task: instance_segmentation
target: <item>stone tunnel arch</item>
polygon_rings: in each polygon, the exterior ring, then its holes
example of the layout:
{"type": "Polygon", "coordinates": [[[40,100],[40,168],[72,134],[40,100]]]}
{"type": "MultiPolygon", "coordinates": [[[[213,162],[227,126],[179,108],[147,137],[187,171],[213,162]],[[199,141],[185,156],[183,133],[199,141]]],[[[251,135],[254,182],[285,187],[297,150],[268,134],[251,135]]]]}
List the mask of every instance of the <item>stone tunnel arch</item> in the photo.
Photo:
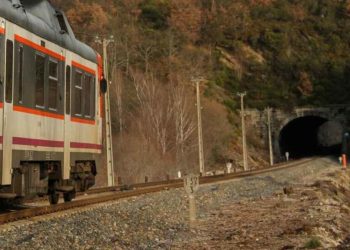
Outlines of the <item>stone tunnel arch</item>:
{"type": "Polygon", "coordinates": [[[282,123],[278,131],[277,142],[278,148],[277,152],[279,157],[284,157],[285,152],[289,152],[290,158],[299,158],[317,155],[321,155],[340,154],[341,140],[343,130],[343,126],[337,121],[335,121],[330,118],[323,115],[310,113],[299,116],[291,117],[283,122],[282,123]]]}

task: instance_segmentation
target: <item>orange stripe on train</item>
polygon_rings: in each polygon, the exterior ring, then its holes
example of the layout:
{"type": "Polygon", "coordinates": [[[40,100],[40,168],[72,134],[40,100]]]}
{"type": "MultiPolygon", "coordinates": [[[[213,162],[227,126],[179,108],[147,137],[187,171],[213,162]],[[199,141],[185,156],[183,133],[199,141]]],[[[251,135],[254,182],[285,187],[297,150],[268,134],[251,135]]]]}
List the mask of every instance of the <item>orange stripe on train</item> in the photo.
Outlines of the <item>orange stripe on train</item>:
{"type": "Polygon", "coordinates": [[[72,122],[87,124],[91,125],[95,125],[95,120],[91,120],[79,118],[73,117],[71,119],[72,122]]]}
{"type": "Polygon", "coordinates": [[[85,71],[94,75],[96,74],[96,71],[90,68],[79,63],[75,61],[72,61],[72,66],[76,67],[85,71]]]}
{"type": "Polygon", "coordinates": [[[15,40],[23,44],[33,48],[43,53],[53,57],[59,60],[64,61],[65,61],[65,57],[60,54],[46,48],[31,41],[25,38],[18,35],[15,35],[15,40]]]}
{"type": "Polygon", "coordinates": [[[14,106],[13,109],[14,111],[31,114],[39,116],[47,117],[62,120],[64,120],[64,115],[48,112],[40,110],[28,108],[20,106],[14,106]]]}

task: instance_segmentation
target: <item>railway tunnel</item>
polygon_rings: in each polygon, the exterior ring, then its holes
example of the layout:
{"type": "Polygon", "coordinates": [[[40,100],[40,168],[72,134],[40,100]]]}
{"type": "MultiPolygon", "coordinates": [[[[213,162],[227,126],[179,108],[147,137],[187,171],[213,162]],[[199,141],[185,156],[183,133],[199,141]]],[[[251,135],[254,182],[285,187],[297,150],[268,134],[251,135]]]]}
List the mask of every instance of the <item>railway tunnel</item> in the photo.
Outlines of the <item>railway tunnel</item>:
{"type": "Polygon", "coordinates": [[[294,119],[284,126],[281,131],[279,137],[280,152],[282,157],[288,152],[291,159],[295,159],[312,156],[327,155],[340,155],[343,130],[342,125],[338,122],[329,120],[319,116],[305,116],[294,119]]]}

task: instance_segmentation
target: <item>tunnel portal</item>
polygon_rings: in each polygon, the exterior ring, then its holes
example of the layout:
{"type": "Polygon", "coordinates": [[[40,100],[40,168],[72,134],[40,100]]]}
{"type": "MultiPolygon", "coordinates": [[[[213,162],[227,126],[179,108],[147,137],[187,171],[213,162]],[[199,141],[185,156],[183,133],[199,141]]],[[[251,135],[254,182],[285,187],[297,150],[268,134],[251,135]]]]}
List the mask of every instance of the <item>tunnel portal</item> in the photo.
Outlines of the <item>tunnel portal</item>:
{"type": "Polygon", "coordinates": [[[343,131],[342,126],[338,123],[333,122],[318,116],[307,116],[301,117],[295,119],[290,122],[281,130],[279,138],[280,150],[282,156],[284,156],[287,151],[290,157],[295,159],[318,155],[331,155],[340,153],[341,145],[341,138],[343,131]]]}

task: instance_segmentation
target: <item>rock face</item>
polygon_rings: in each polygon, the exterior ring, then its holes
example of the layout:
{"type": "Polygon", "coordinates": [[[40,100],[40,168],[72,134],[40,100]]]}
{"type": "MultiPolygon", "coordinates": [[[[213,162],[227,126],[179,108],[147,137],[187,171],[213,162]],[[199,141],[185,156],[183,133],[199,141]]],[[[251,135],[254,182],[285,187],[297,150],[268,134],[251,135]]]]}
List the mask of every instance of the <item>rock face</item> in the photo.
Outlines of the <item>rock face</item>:
{"type": "Polygon", "coordinates": [[[26,222],[0,227],[0,249],[191,249],[195,248],[248,249],[287,249],[295,247],[304,247],[307,242],[319,243],[327,247],[334,247],[344,239],[344,246],[349,243],[345,236],[347,227],[343,227],[350,217],[346,213],[350,210],[343,200],[350,197],[345,186],[339,189],[339,185],[348,185],[350,177],[346,172],[337,173],[337,167],[331,160],[320,160],[315,163],[259,176],[212,185],[201,186],[196,196],[197,215],[198,221],[190,228],[188,220],[188,198],[182,188],[96,206],[80,211],[58,216],[54,215],[44,219],[39,219],[34,222],[26,222]],[[322,173],[333,173],[327,182],[321,180],[312,186],[322,173]],[[323,236],[320,240],[310,241],[317,236],[323,236]],[[288,187],[284,195],[283,189],[288,187]],[[334,235],[329,232],[339,232],[334,235]],[[334,183],[333,179],[340,180],[334,183]]]}

